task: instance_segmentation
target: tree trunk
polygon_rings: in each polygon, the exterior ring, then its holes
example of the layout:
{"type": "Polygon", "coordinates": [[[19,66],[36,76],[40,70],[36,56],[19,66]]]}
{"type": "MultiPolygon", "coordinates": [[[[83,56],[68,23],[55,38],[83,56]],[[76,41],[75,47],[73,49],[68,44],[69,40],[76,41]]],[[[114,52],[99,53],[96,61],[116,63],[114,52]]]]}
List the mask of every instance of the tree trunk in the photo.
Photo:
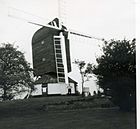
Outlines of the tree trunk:
{"type": "Polygon", "coordinates": [[[84,94],[83,90],[84,86],[84,77],[82,71],[80,71],[82,80],[82,96],[84,94]]]}
{"type": "Polygon", "coordinates": [[[4,86],[3,91],[3,101],[7,100],[7,90],[6,86],[4,86]]]}

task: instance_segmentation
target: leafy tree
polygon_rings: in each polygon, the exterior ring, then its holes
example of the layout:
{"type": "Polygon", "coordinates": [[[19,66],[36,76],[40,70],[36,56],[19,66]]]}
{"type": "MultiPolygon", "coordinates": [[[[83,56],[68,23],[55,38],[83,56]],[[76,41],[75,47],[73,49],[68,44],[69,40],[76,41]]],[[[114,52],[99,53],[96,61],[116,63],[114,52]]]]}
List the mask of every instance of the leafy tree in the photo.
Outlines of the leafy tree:
{"type": "Polygon", "coordinates": [[[84,69],[86,64],[85,61],[74,60],[76,61],[73,63],[77,64],[80,71],[80,73],[82,81],[82,95],[83,93],[83,89],[85,80],[84,82],[84,79],[85,73],[84,69]]]}
{"type": "Polygon", "coordinates": [[[88,71],[92,71],[97,77],[99,86],[104,89],[104,92],[105,94],[110,96],[112,101],[119,106],[120,106],[120,109],[125,110],[130,110],[135,106],[136,96],[136,52],[135,45],[136,41],[134,38],[132,41],[124,40],[126,39],[122,40],[117,40],[105,41],[102,50],[103,50],[103,54],[102,56],[97,58],[96,60],[98,64],[98,65],[90,67],[89,67],[88,71]]]}
{"type": "Polygon", "coordinates": [[[84,83],[87,81],[89,81],[89,78],[92,78],[92,76],[90,76],[91,72],[91,70],[92,64],[90,63],[86,64],[85,61],[79,60],[77,58],[77,61],[76,59],[74,63],[77,64],[79,69],[82,81],[82,93],[84,96],[83,88],[84,90],[84,83]]]}
{"type": "Polygon", "coordinates": [[[14,48],[14,46],[10,44],[4,44],[0,46],[0,84],[1,96],[3,100],[10,100],[14,98],[14,96],[29,89],[33,89],[32,81],[31,76],[32,69],[31,69],[29,65],[25,59],[24,54],[21,52],[16,49],[18,48],[14,48]]]}

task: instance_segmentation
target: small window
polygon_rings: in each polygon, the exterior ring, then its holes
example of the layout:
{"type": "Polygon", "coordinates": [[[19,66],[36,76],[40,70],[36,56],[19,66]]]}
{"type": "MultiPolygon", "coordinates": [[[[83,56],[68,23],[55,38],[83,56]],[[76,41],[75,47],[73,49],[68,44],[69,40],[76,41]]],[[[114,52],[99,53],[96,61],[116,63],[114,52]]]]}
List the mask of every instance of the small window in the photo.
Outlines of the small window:
{"type": "Polygon", "coordinates": [[[46,61],[46,59],[44,58],[42,58],[42,61],[46,61]]]}
{"type": "Polygon", "coordinates": [[[47,89],[46,88],[42,88],[43,93],[46,93],[47,89]]]}
{"type": "Polygon", "coordinates": [[[43,41],[41,41],[42,46],[45,42],[44,39],[43,41]]]}

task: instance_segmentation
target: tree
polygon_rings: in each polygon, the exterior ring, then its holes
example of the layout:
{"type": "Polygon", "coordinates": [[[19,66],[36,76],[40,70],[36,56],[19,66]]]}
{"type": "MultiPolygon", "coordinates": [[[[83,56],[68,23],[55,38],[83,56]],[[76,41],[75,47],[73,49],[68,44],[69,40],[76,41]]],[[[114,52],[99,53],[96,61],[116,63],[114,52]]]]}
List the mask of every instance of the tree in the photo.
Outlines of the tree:
{"type": "Polygon", "coordinates": [[[102,56],[97,58],[96,60],[98,64],[91,67],[90,69],[97,77],[99,86],[104,89],[104,92],[105,94],[110,96],[112,101],[119,106],[120,106],[120,109],[125,110],[130,110],[135,106],[136,96],[136,53],[135,44],[136,40],[134,38],[132,41],[124,40],[126,39],[122,40],[110,40],[109,42],[105,41],[102,50],[103,50],[103,54],[102,56]]]}
{"type": "Polygon", "coordinates": [[[9,44],[4,44],[0,46],[0,82],[1,96],[3,100],[9,100],[13,99],[15,95],[20,94],[18,93],[23,92],[27,90],[29,89],[27,88],[33,89],[33,82],[31,76],[32,69],[31,69],[29,65],[25,59],[24,54],[15,48],[14,47],[13,45],[9,44]]]}
{"type": "Polygon", "coordinates": [[[76,61],[73,63],[77,64],[79,69],[82,81],[82,94],[83,94],[84,80],[85,73],[84,69],[86,64],[85,61],[74,60],[76,61]]]}

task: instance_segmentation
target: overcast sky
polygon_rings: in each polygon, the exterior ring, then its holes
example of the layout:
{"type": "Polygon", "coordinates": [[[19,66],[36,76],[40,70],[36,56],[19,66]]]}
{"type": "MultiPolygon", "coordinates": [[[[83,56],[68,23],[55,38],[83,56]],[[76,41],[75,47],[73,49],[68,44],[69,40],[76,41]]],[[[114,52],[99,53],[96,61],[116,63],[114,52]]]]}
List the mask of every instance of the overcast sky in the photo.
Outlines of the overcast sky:
{"type": "MultiPolygon", "coordinates": [[[[67,22],[68,27],[85,33],[85,32],[96,37],[103,38],[107,40],[112,38],[117,39],[121,39],[125,38],[127,39],[131,39],[135,37],[135,12],[134,7],[135,5],[134,0],[63,0],[61,1],[65,1],[65,10],[64,12],[62,8],[62,13],[66,13],[65,18],[66,24],[67,22]]],[[[19,46],[21,50],[25,52],[27,59],[30,63],[31,61],[31,40],[34,33],[40,27],[33,25],[29,24],[23,21],[15,19],[8,17],[8,7],[11,7],[22,10],[43,18],[46,19],[46,24],[48,19],[52,20],[53,18],[58,17],[58,0],[0,0],[0,43],[4,42],[8,42],[12,43],[15,42],[15,44],[19,46]]],[[[81,44],[77,43],[79,47],[80,48],[87,46],[87,49],[91,48],[92,45],[90,40],[83,39],[76,37],[72,37],[73,42],[82,42],[81,44]]],[[[92,40],[93,44],[97,41],[92,40]]],[[[77,45],[75,48],[78,47],[77,45]]],[[[75,50],[74,53],[76,53],[75,50]]],[[[80,49],[79,50],[80,53],[80,49]]]]}
{"type": "MultiPolygon", "coordinates": [[[[131,39],[135,37],[135,4],[134,0],[61,0],[66,2],[63,7],[65,8],[61,10],[64,15],[64,19],[63,19],[69,28],[82,32],[89,34],[98,38],[103,38],[107,40],[112,39],[131,39]]],[[[27,23],[24,21],[8,17],[8,8],[10,7],[22,10],[31,14],[44,18],[44,20],[47,24],[49,18],[51,20],[58,16],[58,0],[0,0],[0,43],[7,42],[13,43],[17,46],[19,46],[19,49],[25,52],[26,59],[32,64],[32,54],[31,43],[32,37],[35,31],[36,31],[41,27],[27,23]]],[[[71,39],[71,55],[72,61],[75,59],[85,60],[88,62],[94,62],[95,58],[100,52],[97,44],[100,44],[101,42],[94,40],[90,40],[83,38],[72,36],[71,39]]],[[[31,16],[28,18],[32,20],[31,16]]]]}

